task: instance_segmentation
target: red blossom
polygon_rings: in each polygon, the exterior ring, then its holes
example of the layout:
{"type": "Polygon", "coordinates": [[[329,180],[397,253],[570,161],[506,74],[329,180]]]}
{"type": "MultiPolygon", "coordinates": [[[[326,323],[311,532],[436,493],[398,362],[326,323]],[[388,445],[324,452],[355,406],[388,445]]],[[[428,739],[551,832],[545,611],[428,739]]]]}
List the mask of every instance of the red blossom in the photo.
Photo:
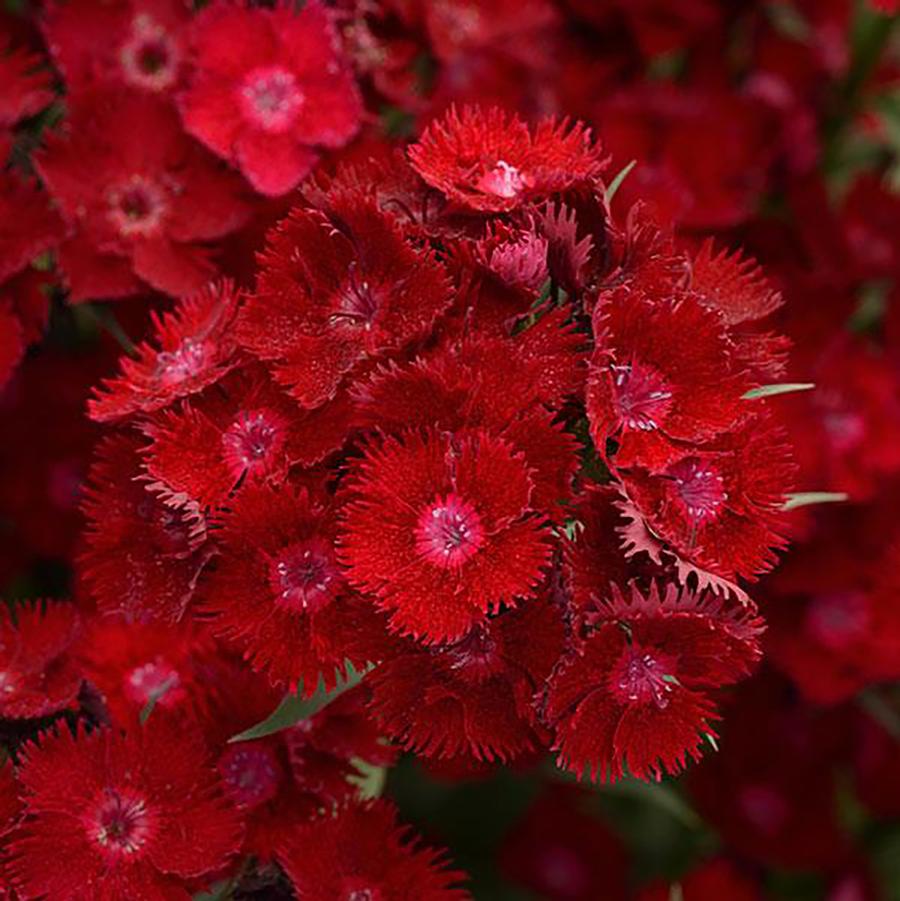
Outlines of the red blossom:
{"type": "Polygon", "coordinates": [[[257,290],[244,307],[237,330],[243,346],[271,365],[274,376],[304,407],[315,407],[334,396],[341,381],[365,360],[377,358],[426,336],[437,317],[450,304],[450,287],[444,270],[431,251],[413,248],[394,219],[379,210],[372,200],[351,193],[334,197],[327,213],[298,208],[269,235],[269,244],[260,261],[262,266],[257,290]]]}
{"type": "Polygon", "coordinates": [[[20,604],[11,610],[5,605],[0,606],[0,717],[7,719],[21,719],[43,717],[74,706],[82,681],[81,672],[72,655],[72,647],[80,627],[79,615],[73,605],[59,602],[20,604]]]}
{"type": "Polygon", "coordinates": [[[240,844],[239,821],[224,796],[197,736],[160,716],[151,718],[146,728],[122,735],[108,728],[88,734],[80,729],[75,737],[64,727],[27,746],[19,772],[27,818],[13,843],[10,868],[26,897],[42,896],[102,901],[119,901],[124,898],[191,899],[190,880],[220,868],[240,844]]]}
{"type": "Polygon", "coordinates": [[[751,385],[732,363],[730,343],[720,317],[689,295],[672,301],[625,289],[606,296],[594,311],[595,349],[587,387],[587,410],[594,442],[602,455],[607,454],[607,441],[614,439],[620,444],[613,460],[616,467],[639,465],[655,471],[682,453],[685,446],[710,440],[734,428],[751,410],[742,396],[751,385]]]}
{"type": "Polygon", "coordinates": [[[410,835],[409,830],[397,824],[394,809],[389,803],[381,801],[365,805],[347,807],[333,816],[325,815],[309,825],[295,829],[284,839],[278,853],[278,859],[298,896],[311,901],[331,901],[339,897],[382,898],[402,901],[465,901],[470,894],[457,887],[465,875],[448,868],[442,853],[419,845],[410,835]]]}
{"type": "Polygon", "coordinates": [[[346,491],[339,549],[351,584],[375,597],[380,607],[390,612],[392,628],[427,642],[459,639],[473,626],[485,621],[489,612],[513,605],[521,598],[533,597],[550,553],[547,535],[539,519],[530,513],[532,482],[524,459],[509,443],[484,431],[448,435],[429,430],[409,433],[369,448],[346,491]]]}
{"type": "Polygon", "coordinates": [[[433,122],[409,150],[410,161],[422,178],[459,206],[481,212],[506,212],[521,206],[525,201],[541,198],[587,182],[601,174],[607,164],[599,146],[593,142],[589,131],[583,124],[543,119],[533,131],[516,115],[511,116],[496,108],[485,110],[467,106],[460,114],[454,108],[443,119],[433,122]]]}
{"type": "Polygon", "coordinates": [[[554,732],[559,765],[577,774],[601,780],[618,780],[627,773],[641,779],[660,778],[663,772],[679,773],[689,758],[700,759],[705,734],[715,734],[711,723],[717,717],[710,691],[745,677],[760,657],[759,638],[762,622],[747,610],[728,607],[711,596],[680,592],[671,584],[661,593],[654,583],[646,597],[633,589],[628,601],[615,588],[592,619],[596,629],[557,670],[549,680],[544,715],[554,732]]]}
{"type": "Polygon", "coordinates": [[[340,48],[331,10],[318,0],[310,0],[299,10],[289,0],[279,0],[272,9],[248,8],[218,0],[197,15],[193,27],[194,75],[178,99],[186,129],[213,151],[239,168],[258,192],[268,195],[281,195],[292,189],[310,172],[318,158],[317,148],[341,148],[357,132],[362,111],[360,95],[340,48]]]}
{"type": "Polygon", "coordinates": [[[326,686],[334,686],[336,671],[347,660],[361,668],[378,653],[378,641],[367,640],[367,634],[375,636],[384,628],[372,608],[350,590],[334,552],[334,513],[313,499],[306,490],[286,485],[276,488],[261,484],[248,484],[241,490],[222,517],[217,536],[220,551],[214,569],[203,587],[203,607],[213,631],[238,648],[254,669],[267,673],[274,684],[302,685],[304,694],[313,694],[321,678],[326,686]]]}
{"type": "Polygon", "coordinates": [[[37,257],[57,244],[63,236],[62,222],[49,204],[47,195],[39,190],[35,184],[10,172],[0,171],[0,282],[5,281],[22,270],[37,257]]]}
{"type": "Polygon", "coordinates": [[[406,748],[426,757],[453,758],[463,756],[480,760],[505,762],[540,748],[543,743],[533,707],[533,697],[555,665],[563,649],[563,628],[558,613],[547,602],[534,600],[473,628],[458,640],[435,649],[425,649],[406,639],[366,678],[373,691],[372,709],[391,737],[403,743],[406,748]]]}
{"type": "Polygon", "coordinates": [[[292,466],[299,465],[311,466],[345,443],[350,419],[350,402],[341,397],[313,411],[304,410],[275,387],[263,369],[244,369],[229,376],[178,408],[163,411],[141,427],[153,441],[146,452],[147,472],[175,492],[183,493],[203,505],[218,505],[239,485],[245,482],[283,482],[292,466]]]}
{"type": "MultiPolygon", "coordinates": [[[[658,549],[660,542],[676,556],[681,579],[694,572],[703,584],[715,584],[718,579],[732,581],[739,576],[749,580],[770,569],[777,559],[775,551],[787,545],[787,517],[782,508],[794,471],[782,431],[763,417],[702,446],[682,449],[676,458],[657,471],[636,467],[622,474],[622,482],[629,502],[628,515],[640,520],[658,540],[649,542],[658,549]]],[[[647,545],[633,550],[648,550],[647,545]]]]}
{"type": "Polygon", "coordinates": [[[101,611],[105,613],[120,613],[136,622],[154,619],[173,621],[180,619],[195,592],[198,577],[210,554],[206,542],[206,523],[197,505],[174,496],[149,481],[140,471],[139,442],[131,436],[113,435],[101,444],[89,476],[83,507],[88,523],[85,549],[80,560],[82,577],[101,611]]]}
{"type": "Polygon", "coordinates": [[[162,99],[150,94],[135,95],[122,91],[82,95],[62,133],[51,136],[34,159],[40,175],[60,209],[71,233],[59,250],[59,262],[69,284],[71,301],[132,295],[148,286],[175,296],[199,290],[217,272],[210,243],[239,228],[249,216],[240,181],[183,133],[176,114],[162,99]]]}
{"type": "Polygon", "coordinates": [[[136,350],[134,358],[121,358],[121,375],[104,381],[88,404],[89,413],[95,421],[104,422],[122,418],[137,412],[155,411],[182,397],[198,392],[216,382],[237,364],[233,327],[241,295],[230,282],[222,282],[180,302],[172,312],[153,315],[154,343],[143,343],[136,350]]]}
{"type": "Polygon", "coordinates": [[[43,30],[55,62],[64,77],[69,91],[78,94],[94,86],[127,87],[139,91],[163,95],[171,93],[182,79],[188,60],[186,28],[190,20],[188,5],[181,0],[113,0],[99,4],[88,0],[52,0],[43,21],[43,30]]]}

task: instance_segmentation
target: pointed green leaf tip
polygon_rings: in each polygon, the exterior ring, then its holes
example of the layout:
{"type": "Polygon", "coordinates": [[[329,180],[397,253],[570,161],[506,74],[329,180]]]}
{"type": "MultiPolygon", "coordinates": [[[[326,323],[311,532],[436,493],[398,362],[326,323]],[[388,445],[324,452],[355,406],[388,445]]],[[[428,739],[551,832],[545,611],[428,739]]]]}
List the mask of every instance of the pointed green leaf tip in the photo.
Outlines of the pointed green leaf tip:
{"type": "Polygon", "coordinates": [[[789,393],[811,390],[815,388],[815,383],[780,383],[761,386],[747,391],[742,397],[742,399],[755,399],[779,395],[789,393]]]}
{"type": "Polygon", "coordinates": [[[147,722],[159,700],[177,683],[177,676],[172,676],[163,683],[159,688],[152,692],[148,700],[140,712],[139,717],[139,721],[142,726],[147,722]]]}
{"type": "Polygon", "coordinates": [[[848,500],[848,494],[839,492],[802,492],[798,493],[789,494],[782,507],[785,512],[805,506],[817,504],[843,502],[848,500]]]}
{"type": "Polygon", "coordinates": [[[606,189],[605,194],[606,204],[610,204],[624,181],[636,164],[637,160],[632,160],[618,173],[610,184],[606,189]]]}
{"type": "Polygon", "coordinates": [[[285,696],[275,710],[267,718],[246,730],[231,737],[229,743],[254,740],[276,733],[316,714],[342,694],[359,683],[371,667],[357,671],[348,661],[345,665],[346,678],[339,673],[334,689],[326,690],[320,677],[318,689],[310,696],[305,698],[301,685],[296,693],[285,696]]]}

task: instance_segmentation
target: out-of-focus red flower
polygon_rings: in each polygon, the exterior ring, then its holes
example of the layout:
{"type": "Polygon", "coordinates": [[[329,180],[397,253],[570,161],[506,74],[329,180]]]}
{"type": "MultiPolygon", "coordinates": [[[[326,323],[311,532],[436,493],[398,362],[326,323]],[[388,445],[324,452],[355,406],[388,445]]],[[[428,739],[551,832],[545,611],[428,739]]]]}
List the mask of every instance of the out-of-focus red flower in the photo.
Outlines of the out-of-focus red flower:
{"type": "Polygon", "coordinates": [[[241,226],[249,214],[240,180],[183,133],[176,112],[155,95],[118,91],[81,95],[62,133],[51,136],[34,159],[40,176],[61,210],[71,233],[59,249],[59,261],[68,284],[71,302],[136,294],[147,285],[166,294],[183,295],[200,289],[216,272],[211,243],[241,226]]]}
{"type": "Polygon", "coordinates": [[[125,87],[152,94],[169,95],[180,84],[189,61],[186,30],[190,19],[189,6],[182,0],[115,0],[98,4],[90,0],[54,0],[48,6],[42,24],[48,46],[70,92],[77,96],[86,90],[99,86],[114,88],[125,87]]]}
{"type": "Polygon", "coordinates": [[[73,706],[83,678],[72,654],[72,647],[80,627],[79,617],[74,605],[58,602],[20,604],[11,610],[5,605],[0,605],[0,718],[19,719],[43,717],[73,706]]]}
{"type": "Polygon", "coordinates": [[[457,886],[465,878],[463,873],[448,869],[442,853],[419,845],[410,835],[409,830],[397,824],[394,809],[388,802],[380,801],[371,804],[347,807],[333,816],[326,815],[306,826],[297,828],[284,838],[277,856],[298,896],[311,901],[331,901],[338,897],[360,897],[410,899],[421,901],[464,901],[470,895],[457,886]]]}
{"type": "Polygon", "coordinates": [[[369,449],[347,489],[339,549],[351,584],[376,596],[380,606],[390,612],[392,628],[427,642],[458,640],[473,626],[486,620],[488,613],[534,595],[551,550],[540,519],[531,513],[532,482],[525,461],[508,442],[483,431],[445,435],[430,430],[406,433],[369,449]]]}
{"type": "Polygon", "coordinates": [[[205,695],[213,689],[204,683],[216,654],[216,647],[208,633],[192,624],[141,623],[103,616],[90,623],[77,647],[76,654],[84,675],[100,693],[114,726],[135,729],[142,713],[152,704],[152,709],[162,711],[171,717],[178,716],[186,720],[196,720],[208,704],[205,695]]]}
{"type": "MultiPolygon", "coordinates": [[[[52,73],[45,65],[42,57],[24,48],[15,47],[9,37],[3,35],[0,39],[0,138],[5,129],[14,125],[23,119],[37,114],[53,100],[52,73]]],[[[0,165],[5,164],[5,154],[0,154],[0,165]]]]}
{"type": "Polygon", "coordinates": [[[340,48],[330,8],[317,0],[311,0],[298,10],[289,0],[279,0],[272,9],[246,8],[218,0],[197,15],[193,27],[193,75],[178,101],[186,129],[213,151],[239,168],[258,192],[268,195],[285,194],[310,172],[318,158],[318,148],[341,148],[353,137],[359,127],[362,110],[360,94],[340,48]]]}
{"type": "Polygon", "coordinates": [[[153,316],[154,342],[140,344],[133,358],[122,357],[120,376],[105,380],[88,404],[89,413],[94,420],[101,422],[118,419],[139,412],[155,411],[182,397],[198,392],[217,381],[237,364],[233,331],[240,295],[231,282],[222,282],[180,302],[172,312],[153,316]]]}
{"type": "MultiPolygon", "coordinates": [[[[63,236],[62,222],[48,203],[48,196],[33,183],[9,171],[0,171],[0,282],[5,281],[22,270],[38,256],[56,245],[63,236]]],[[[0,285],[0,293],[4,287],[0,285]]]]}
{"type": "Polygon", "coordinates": [[[443,118],[432,123],[409,149],[410,162],[423,179],[460,207],[481,212],[507,212],[520,206],[526,201],[542,198],[588,182],[605,171],[606,161],[599,145],[592,140],[590,132],[583,124],[544,119],[532,131],[524,121],[497,108],[464,107],[460,114],[454,108],[443,118]]]}
{"type": "Polygon", "coordinates": [[[558,614],[547,602],[534,600],[475,627],[457,641],[435,649],[425,649],[406,639],[397,646],[366,680],[372,687],[374,712],[390,736],[422,756],[448,758],[461,756],[490,761],[497,759],[507,762],[543,745],[533,706],[533,697],[553,669],[563,649],[563,628],[558,614]]]}
{"type": "Polygon", "coordinates": [[[680,773],[689,758],[699,759],[706,734],[716,736],[711,721],[717,717],[710,691],[743,679],[759,659],[762,623],[749,609],[727,606],[708,595],[698,595],[669,586],[661,593],[655,582],[645,598],[634,588],[628,600],[615,588],[591,618],[597,628],[556,670],[549,680],[543,716],[554,731],[559,766],[579,775],[587,773],[593,780],[620,779],[626,772],[641,779],[660,778],[663,772],[680,773]]]}
{"type": "Polygon", "coordinates": [[[141,473],[138,440],[127,433],[108,437],[100,447],[89,475],[83,508],[88,524],[84,550],[80,559],[81,575],[98,607],[103,613],[119,613],[134,621],[153,619],[178,621],[194,595],[200,571],[209,559],[210,551],[206,545],[206,521],[196,503],[185,502],[151,482],[141,473]]]}
{"type": "MultiPolygon", "coordinates": [[[[756,880],[725,857],[718,857],[702,863],[677,881],[684,901],[762,901],[761,888],[756,880]]],[[[672,889],[669,884],[655,883],[640,892],[637,901],[670,901],[672,889]]]]}
{"type": "Polygon", "coordinates": [[[144,727],[124,736],[110,729],[72,735],[64,726],[27,747],[18,773],[28,818],[13,842],[10,868],[24,895],[116,901],[126,898],[190,899],[190,880],[220,868],[240,844],[240,825],[234,809],[228,804],[197,736],[157,715],[144,727]]]}
{"type": "Polygon", "coordinates": [[[591,901],[601,897],[606,901],[624,901],[627,897],[627,857],[625,847],[600,819],[587,813],[581,804],[590,794],[570,787],[552,786],[544,791],[529,807],[522,818],[505,838],[499,853],[500,866],[510,880],[531,890],[547,901],[591,901]]]}
{"type": "Polygon", "coordinates": [[[298,208],[270,235],[268,247],[261,259],[259,286],[242,311],[237,333],[244,347],[271,365],[274,376],[304,407],[314,407],[333,397],[344,377],[362,362],[399,350],[412,341],[426,336],[436,318],[450,304],[450,287],[442,265],[430,251],[415,248],[405,238],[398,224],[365,197],[345,195],[336,198],[326,213],[298,208]]]}

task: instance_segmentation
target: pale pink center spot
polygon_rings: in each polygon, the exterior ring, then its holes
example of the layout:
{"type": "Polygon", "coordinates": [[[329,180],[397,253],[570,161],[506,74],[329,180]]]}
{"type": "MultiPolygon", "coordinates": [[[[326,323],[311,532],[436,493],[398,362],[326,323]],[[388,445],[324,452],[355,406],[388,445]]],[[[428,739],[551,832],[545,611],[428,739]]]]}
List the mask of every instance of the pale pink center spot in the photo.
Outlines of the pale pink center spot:
{"type": "Polygon", "coordinates": [[[129,178],[111,187],[107,193],[108,216],[114,227],[122,237],[149,237],[159,233],[169,210],[168,192],[164,186],[141,175],[134,175],[129,178]]]}
{"type": "Polygon", "coordinates": [[[471,558],[484,544],[484,530],[479,516],[473,505],[454,494],[449,494],[445,498],[437,500],[422,512],[416,530],[415,539],[417,552],[425,559],[444,568],[457,568],[471,558]]]}
{"type": "Polygon", "coordinates": [[[281,66],[267,66],[254,69],[246,76],[239,90],[241,108],[246,119],[264,131],[278,133],[287,131],[293,124],[305,101],[304,95],[297,82],[296,75],[281,66]]]}
{"type": "Polygon", "coordinates": [[[127,83],[151,91],[162,91],[172,86],[175,82],[178,74],[179,54],[176,46],[171,36],[161,24],[145,13],[141,13],[134,17],[130,36],[120,49],[119,58],[124,78],[127,83]]]}
{"type": "Polygon", "coordinates": [[[689,518],[697,522],[713,519],[718,515],[720,507],[727,500],[728,496],[724,488],[723,478],[712,464],[692,456],[669,466],[668,475],[674,482],[677,496],[681,499],[689,518]]]}
{"type": "Polygon", "coordinates": [[[232,473],[237,477],[246,472],[252,474],[269,472],[277,461],[285,443],[287,423],[284,417],[271,409],[257,409],[240,413],[222,436],[222,442],[225,461],[232,473]]]}
{"type": "Polygon", "coordinates": [[[162,386],[171,386],[187,380],[199,374],[206,367],[210,353],[210,349],[206,343],[189,338],[185,338],[176,350],[158,353],[154,376],[162,386]]]}
{"type": "Polygon", "coordinates": [[[814,596],[806,609],[804,626],[809,635],[820,644],[828,648],[838,650],[864,637],[869,624],[869,610],[865,595],[858,592],[841,592],[814,596]]]}
{"type": "Polygon", "coordinates": [[[342,577],[335,561],[332,549],[328,543],[317,537],[289,545],[272,561],[269,578],[271,587],[279,603],[295,611],[313,614],[321,610],[334,599],[342,584],[342,577]]]}
{"type": "Polygon", "coordinates": [[[476,188],[483,193],[506,199],[515,198],[531,185],[531,179],[514,166],[503,160],[498,160],[493,166],[482,174],[476,183],[476,188]]]}
{"type": "Polygon", "coordinates": [[[231,746],[220,757],[217,766],[222,777],[226,791],[239,806],[246,808],[255,807],[273,798],[277,794],[282,775],[281,768],[272,749],[265,745],[257,743],[231,746]]]}
{"type": "Polygon", "coordinates": [[[130,856],[141,849],[151,837],[155,820],[148,809],[144,800],[128,792],[108,789],[88,819],[87,826],[89,835],[101,848],[103,852],[112,857],[130,856]]]}
{"type": "Polygon", "coordinates": [[[170,706],[176,698],[181,680],[178,672],[160,656],[152,660],[138,666],[127,673],[124,682],[125,694],[133,701],[142,707],[155,698],[162,706],[170,706]]]}
{"type": "Polygon", "coordinates": [[[652,704],[662,711],[670,704],[670,696],[676,682],[672,673],[673,661],[665,655],[654,652],[650,652],[635,645],[627,646],[610,674],[610,690],[621,704],[652,704]]]}
{"type": "Polygon", "coordinates": [[[491,253],[489,267],[502,281],[511,286],[519,286],[535,291],[540,290],[548,277],[547,257],[548,253],[548,241],[544,237],[529,233],[514,240],[508,241],[496,247],[491,253]]]}
{"type": "Polygon", "coordinates": [[[612,365],[611,374],[615,387],[615,403],[620,421],[626,428],[647,431],[655,430],[663,423],[672,406],[672,391],[663,376],[653,367],[635,361],[627,365],[612,365]]]}

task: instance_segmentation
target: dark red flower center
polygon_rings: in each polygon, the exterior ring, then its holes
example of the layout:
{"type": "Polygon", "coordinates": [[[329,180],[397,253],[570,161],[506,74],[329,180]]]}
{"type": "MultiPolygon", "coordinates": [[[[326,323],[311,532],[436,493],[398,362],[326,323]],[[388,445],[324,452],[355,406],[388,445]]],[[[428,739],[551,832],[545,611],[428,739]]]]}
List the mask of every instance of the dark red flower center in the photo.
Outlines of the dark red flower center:
{"type": "Polygon", "coordinates": [[[651,652],[636,645],[628,645],[610,674],[610,685],[613,695],[623,704],[637,703],[642,704],[653,703],[660,711],[669,705],[669,696],[675,683],[672,673],[672,661],[668,656],[655,652],[651,652]]]}
{"type": "Polygon", "coordinates": [[[716,517],[721,506],[727,499],[728,495],[724,489],[723,478],[711,463],[692,456],[677,462],[669,468],[668,473],[675,483],[676,491],[684,505],[688,516],[698,522],[716,517]]]}
{"type": "Polygon", "coordinates": [[[492,195],[506,199],[511,199],[516,197],[531,184],[531,179],[514,166],[501,159],[485,170],[476,183],[476,188],[483,193],[492,195]]]}
{"type": "Polygon", "coordinates": [[[117,857],[131,855],[140,850],[152,836],[153,828],[153,818],[142,798],[108,788],[89,819],[88,830],[91,836],[101,847],[107,853],[117,857]]]}
{"type": "Polygon", "coordinates": [[[544,886],[560,897],[565,898],[574,898],[585,897],[591,885],[589,870],[585,862],[574,849],[561,845],[550,845],[540,849],[537,864],[544,886]]]}
{"type": "Polygon", "coordinates": [[[828,648],[839,649],[865,636],[869,621],[868,603],[864,594],[859,592],[841,592],[821,595],[813,597],[806,611],[805,622],[806,631],[818,642],[828,648]]]}
{"type": "Polygon", "coordinates": [[[477,681],[482,681],[490,677],[503,667],[503,662],[496,643],[484,628],[475,627],[466,636],[451,647],[448,652],[451,668],[459,672],[461,676],[477,681]]]}
{"type": "Polygon", "coordinates": [[[268,409],[257,409],[240,413],[233,423],[222,435],[223,450],[226,463],[236,477],[245,472],[269,472],[285,442],[287,422],[280,414],[268,409]]]}
{"type": "Polygon", "coordinates": [[[178,672],[166,661],[161,656],[136,667],[126,675],[124,682],[124,689],[129,698],[142,706],[155,697],[161,704],[171,703],[175,690],[179,687],[181,679],[178,672]]]}
{"type": "Polygon", "coordinates": [[[178,53],[174,42],[164,27],[147,14],[142,13],[135,16],[130,37],[122,46],[119,57],[124,77],[127,83],[152,91],[161,91],[171,86],[176,80],[178,65],[178,53]]]}
{"type": "Polygon", "coordinates": [[[656,369],[648,365],[634,361],[630,364],[611,366],[611,372],[615,387],[617,411],[621,422],[626,428],[650,431],[657,429],[665,419],[672,405],[672,392],[666,380],[656,369]]]}
{"type": "Polygon", "coordinates": [[[768,835],[773,835],[780,831],[788,817],[789,813],[788,804],[779,792],[769,785],[752,785],[742,788],[738,793],[738,806],[747,821],[758,830],[768,835]]]}
{"type": "Polygon", "coordinates": [[[277,66],[267,66],[252,70],[245,78],[240,89],[240,101],[245,118],[258,127],[268,132],[284,132],[292,125],[305,100],[304,95],[297,82],[296,76],[287,69],[277,66]]]}
{"type": "Polygon", "coordinates": [[[422,512],[416,531],[416,549],[422,557],[444,568],[457,568],[473,556],[484,544],[484,530],[478,513],[471,504],[454,494],[449,494],[445,498],[437,500],[422,512]]]}
{"type": "Polygon", "coordinates": [[[333,325],[341,325],[357,329],[371,330],[374,321],[383,303],[384,292],[369,282],[359,271],[357,264],[353,262],[349,267],[346,281],[336,295],[333,312],[328,321],[333,325]]]}
{"type": "Polygon", "coordinates": [[[270,583],[280,604],[299,612],[316,613],[328,605],[337,594],[342,581],[340,572],[335,562],[332,549],[323,539],[314,538],[287,546],[271,563],[270,583]]]}
{"type": "Polygon", "coordinates": [[[109,217],[119,234],[124,237],[139,236],[151,236],[159,232],[169,208],[166,190],[159,184],[141,175],[134,175],[125,181],[114,186],[108,194],[109,217]]]}
{"type": "Polygon", "coordinates": [[[262,743],[234,745],[228,748],[219,759],[217,766],[223,778],[226,791],[237,804],[245,808],[255,807],[273,798],[277,794],[282,775],[282,771],[272,749],[262,743]]]}

